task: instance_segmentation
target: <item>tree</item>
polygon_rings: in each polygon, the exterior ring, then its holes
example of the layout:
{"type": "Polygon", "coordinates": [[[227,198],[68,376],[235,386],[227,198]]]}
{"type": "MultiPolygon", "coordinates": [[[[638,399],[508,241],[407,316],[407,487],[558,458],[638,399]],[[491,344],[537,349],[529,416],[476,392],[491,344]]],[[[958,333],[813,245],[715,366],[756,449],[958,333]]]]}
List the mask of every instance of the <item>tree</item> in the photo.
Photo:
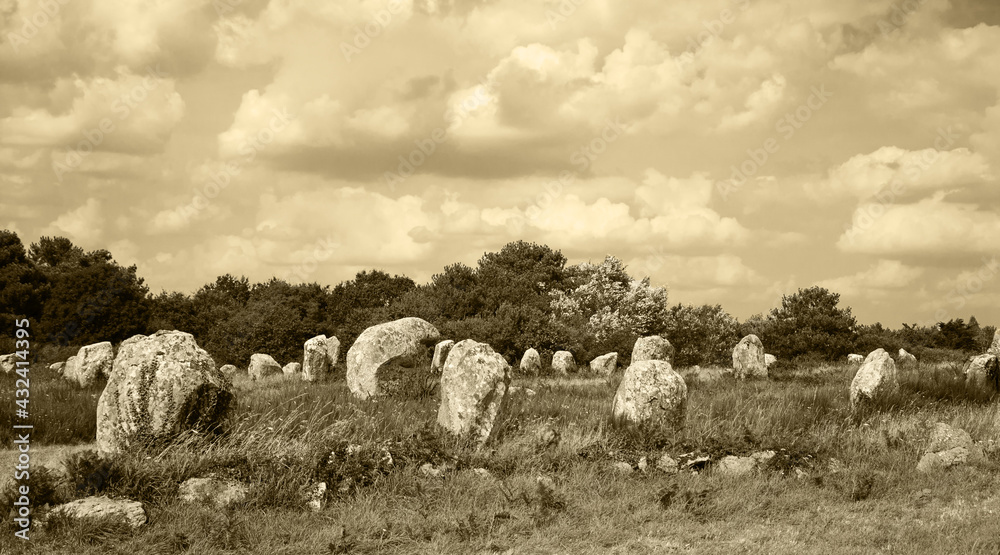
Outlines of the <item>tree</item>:
{"type": "Polygon", "coordinates": [[[442,318],[456,320],[476,315],[482,311],[484,301],[480,296],[479,283],[476,270],[459,262],[445,267],[441,274],[433,274],[429,292],[442,318]]]}
{"type": "Polygon", "coordinates": [[[479,261],[476,276],[478,296],[483,302],[482,314],[493,314],[505,303],[520,307],[529,304],[543,307],[548,305],[548,295],[550,291],[562,289],[564,284],[566,258],[558,251],[553,251],[550,247],[522,241],[506,244],[498,253],[485,253],[479,261]]]}
{"type": "MultiPolygon", "coordinates": [[[[23,244],[15,232],[0,229],[0,337],[13,338],[16,330],[15,321],[28,317],[31,325],[36,326],[41,316],[45,300],[48,294],[50,285],[46,277],[28,258],[23,244]]],[[[2,352],[9,352],[12,346],[2,345],[2,352]]]]}
{"type": "Polygon", "coordinates": [[[807,289],[799,289],[797,293],[783,296],[781,307],[773,309],[767,318],[768,322],[761,338],[766,350],[785,360],[806,356],[812,356],[827,360],[840,360],[852,351],[857,337],[855,320],[849,307],[842,309],[837,308],[840,296],[821,287],[815,286],[807,289]]]}
{"type": "Polygon", "coordinates": [[[706,305],[698,306],[677,304],[670,309],[664,334],[675,348],[674,364],[679,367],[698,365],[730,365],[733,346],[740,340],[739,323],[719,305],[706,305]]]}

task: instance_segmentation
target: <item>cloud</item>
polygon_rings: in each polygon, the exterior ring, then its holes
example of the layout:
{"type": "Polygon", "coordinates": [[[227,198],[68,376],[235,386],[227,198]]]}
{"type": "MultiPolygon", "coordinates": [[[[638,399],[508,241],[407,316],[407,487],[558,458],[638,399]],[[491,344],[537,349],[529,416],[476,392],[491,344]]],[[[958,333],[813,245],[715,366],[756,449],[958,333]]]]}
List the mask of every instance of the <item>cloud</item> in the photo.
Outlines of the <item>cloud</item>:
{"type": "Polygon", "coordinates": [[[100,242],[103,238],[104,222],[104,216],[101,203],[91,197],[84,204],[77,208],[60,215],[43,230],[42,235],[52,235],[65,236],[75,243],[90,248],[101,248],[100,242]]]}
{"type": "Polygon", "coordinates": [[[886,260],[882,259],[867,269],[856,274],[820,281],[815,284],[845,296],[854,297],[877,298],[882,296],[889,290],[904,290],[911,285],[924,274],[924,269],[907,266],[896,260],[886,260]]]}

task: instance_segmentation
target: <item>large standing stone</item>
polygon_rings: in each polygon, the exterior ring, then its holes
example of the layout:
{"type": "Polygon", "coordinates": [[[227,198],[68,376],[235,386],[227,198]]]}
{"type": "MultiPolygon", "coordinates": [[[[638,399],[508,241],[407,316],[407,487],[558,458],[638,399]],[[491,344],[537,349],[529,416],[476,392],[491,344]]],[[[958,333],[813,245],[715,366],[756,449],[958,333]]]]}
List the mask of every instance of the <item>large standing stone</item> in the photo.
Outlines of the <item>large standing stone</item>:
{"type": "Polygon", "coordinates": [[[136,438],[167,438],[185,430],[207,431],[221,422],[232,401],[231,382],[217,369],[211,357],[197,345],[192,335],[186,332],[161,330],[150,336],[136,335],[122,343],[114,363],[110,379],[99,400],[97,412],[97,448],[101,454],[120,452],[136,438]]]}
{"type": "Polygon", "coordinates": [[[1000,364],[996,355],[990,354],[985,354],[972,357],[966,364],[964,370],[966,384],[981,389],[989,389],[993,391],[1000,391],[1000,364]]]}
{"type": "Polygon", "coordinates": [[[251,356],[248,372],[249,376],[254,380],[262,379],[272,375],[281,374],[283,369],[272,356],[266,354],[256,353],[251,356]]]}
{"type": "Polygon", "coordinates": [[[767,366],[765,360],[765,355],[762,343],[756,335],[750,334],[743,338],[736,346],[733,350],[732,356],[734,376],[739,379],[744,379],[748,377],[768,377],[767,366]]]}
{"type": "Polygon", "coordinates": [[[449,339],[440,342],[435,345],[431,366],[432,371],[436,373],[441,371],[447,359],[449,353],[455,344],[455,341],[449,339]]]}
{"type": "Polygon", "coordinates": [[[904,349],[900,347],[898,354],[898,364],[901,366],[911,366],[917,364],[917,360],[915,356],[909,353],[904,349]]]}
{"type": "Polygon", "coordinates": [[[459,436],[472,438],[479,444],[485,443],[493,433],[494,425],[503,408],[511,377],[510,367],[501,355],[495,353],[489,345],[471,340],[463,340],[453,347],[444,365],[440,384],[441,400],[437,421],[445,429],[459,436]]]}
{"type": "Polygon", "coordinates": [[[847,357],[848,364],[855,365],[859,365],[863,363],[865,359],[865,357],[859,354],[849,354],[847,357]]]}
{"type": "Polygon", "coordinates": [[[5,374],[9,374],[14,372],[17,367],[16,363],[17,359],[17,355],[12,353],[0,356],[0,370],[5,374]]]}
{"type": "Polygon", "coordinates": [[[539,353],[533,348],[529,348],[525,352],[520,362],[520,369],[523,374],[530,376],[537,376],[541,370],[541,361],[539,353]]]}
{"type": "Polygon", "coordinates": [[[667,339],[658,335],[638,338],[634,344],[631,363],[649,360],[659,360],[673,363],[674,348],[667,339]]]}
{"type": "Polygon", "coordinates": [[[618,352],[612,352],[595,358],[590,363],[590,368],[592,372],[600,376],[605,377],[609,376],[614,373],[617,366],[618,352]]]}
{"type": "Polygon", "coordinates": [[[682,377],[672,369],[669,362],[657,360],[647,360],[632,363],[624,373],[622,381],[614,397],[612,410],[614,419],[634,423],[661,422],[676,430],[682,429],[684,423],[687,401],[687,387],[682,377]]]}
{"type": "Polygon", "coordinates": [[[568,351],[559,351],[554,354],[552,360],[552,369],[554,374],[562,376],[576,372],[576,364],[573,355],[568,351]]]}
{"type": "Polygon", "coordinates": [[[987,351],[987,354],[992,354],[1000,358],[1000,327],[995,332],[992,343],[990,347],[987,351]]]}
{"type": "Polygon", "coordinates": [[[332,372],[339,361],[339,356],[341,344],[338,338],[334,336],[327,337],[327,345],[328,361],[331,372],[332,372]]]}
{"type": "Polygon", "coordinates": [[[141,503],[137,501],[112,499],[105,496],[99,497],[89,497],[72,501],[52,508],[49,515],[64,515],[70,519],[107,518],[119,520],[132,528],[137,528],[146,523],[147,519],[145,512],[141,503]]]}
{"type": "Polygon", "coordinates": [[[880,348],[870,353],[858,370],[850,386],[850,404],[852,409],[865,400],[869,400],[879,395],[896,391],[898,387],[895,362],[885,350],[880,348]]]}
{"type": "Polygon", "coordinates": [[[436,339],[441,335],[433,325],[420,318],[409,317],[369,327],[362,333],[348,351],[346,377],[349,388],[356,397],[363,399],[384,394],[386,390],[380,385],[379,368],[394,358],[420,356],[423,349],[423,341],[436,339]]]}
{"type": "Polygon", "coordinates": [[[324,335],[319,335],[306,341],[304,345],[304,354],[302,366],[302,377],[305,381],[314,382],[321,382],[326,380],[331,370],[328,347],[328,338],[324,335]]]}
{"type": "Polygon", "coordinates": [[[91,387],[99,376],[108,377],[112,369],[114,358],[112,345],[109,341],[95,344],[81,347],[76,356],[69,359],[65,368],[64,375],[67,379],[75,381],[82,387],[91,387]]]}

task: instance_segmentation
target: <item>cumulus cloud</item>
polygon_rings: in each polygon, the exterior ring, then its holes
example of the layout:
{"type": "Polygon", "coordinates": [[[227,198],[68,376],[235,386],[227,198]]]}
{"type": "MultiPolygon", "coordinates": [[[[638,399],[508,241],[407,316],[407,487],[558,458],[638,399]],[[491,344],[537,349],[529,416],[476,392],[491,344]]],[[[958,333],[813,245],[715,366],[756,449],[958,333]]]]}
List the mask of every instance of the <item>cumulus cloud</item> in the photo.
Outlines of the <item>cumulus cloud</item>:
{"type": "Polygon", "coordinates": [[[104,225],[104,216],[101,203],[94,198],[90,198],[82,205],[59,216],[43,229],[42,235],[52,235],[65,236],[74,242],[89,248],[101,248],[100,242],[103,237],[104,225]]]}
{"type": "Polygon", "coordinates": [[[846,296],[855,297],[860,296],[872,298],[881,296],[890,290],[901,290],[906,288],[923,275],[924,269],[908,266],[896,260],[887,260],[883,259],[872,265],[868,269],[852,275],[819,281],[817,285],[846,296]]]}

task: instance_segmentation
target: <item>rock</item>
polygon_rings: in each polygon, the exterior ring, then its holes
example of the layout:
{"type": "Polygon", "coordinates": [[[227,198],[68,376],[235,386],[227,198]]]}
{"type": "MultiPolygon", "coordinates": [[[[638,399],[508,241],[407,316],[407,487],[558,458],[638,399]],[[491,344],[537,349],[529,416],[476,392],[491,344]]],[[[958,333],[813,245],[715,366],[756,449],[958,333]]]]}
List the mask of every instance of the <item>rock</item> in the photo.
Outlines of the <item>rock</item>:
{"type": "Polygon", "coordinates": [[[559,431],[548,424],[546,424],[539,429],[536,434],[536,438],[538,446],[544,449],[556,445],[560,442],[561,436],[559,431]]]}
{"type": "Polygon", "coordinates": [[[992,354],[1000,358],[1000,329],[996,329],[990,348],[987,350],[987,354],[992,354]]]}
{"type": "Polygon", "coordinates": [[[54,515],[62,514],[74,519],[111,517],[120,519],[126,524],[133,528],[137,528],[146,523],[147,519],[145,512],[141,503],[137,501],[125,500],[113,500],[105,496],[80,499],[54,507],[49,514],[54,515]]]}
{"type": "Polygon", "coordinates": [[[124,341],[114,362],[110,379],[99,399],[97,411],[97,448],[102,455],[122,451],[136,438],[168,438],[185,430],[206,431],[218,425],[226,414],[232,401],[231,382],[217,369],[211,357],[197,345],[192,335],[184,332],[161,330],[150,336],[137,335],[124,341]]]}
{"type": "Polygon", "coordinates": [[[589,364],[591,372],[599,376],[604,377],[610,376],[616,369],[618,356],[617,352],[612,352],[593,359],[589,364]]]}
{"type": "Polygon", "coordinates": [[[16,363],[18,359],[17,355],[13,353],[0,356],[0,370],[5,374],[9,374],[14,373],[17,367],[16,363]]]}
{"type": "Polygon", "coordinates": [[[505,405],[505,399],[511,378],[511,370],[505,359],[486,344],[467,339],[460,342],[452,348],[444,365],[440,383],[441,399],[437,421],[442,428],[460,437],[469,437],[482,446],[493,434],[493,426],[505,405]]]}
{"type": "Polygon", "coordinates": [[[520,367],[521,373],[530,376],[537,376],[541,370],[541,362],[539,354],[534,348],[528,348],[525,352],[520,362],[520,367]]]}
{"type": "Polygon", "coordinates": [[[325,335],[320,335],[309,339],[305,342],[303,347],[304,351],[302,370],[302,379],[309,382],[321,382],[326,381],[331,371],[328,347],[327,343],[328,339],[325,335]]]}
{"type": "Polygon", "coordinates": [[[643,456],[644,457],[641,457],[637,465],[638,470],[642,472],[646,472],[648,468],[648,461],[647,457],[643,456]]]}
{"type": "Polygon", "coordinates": [[[774,450],[767,450],[752,453],[750,457],[760,466],[764,465],[770,462],[777,454],[774,450]]]}
{"type": "Polygon", "coordinates": [[[634,471],[632,465],[626,462],[620,461],[612,463],[611,467],[613,471],[622,474],[630,474],[634,471]]]}
{"type": "Polygon", "coordinates": [[[432,358],[431,369],[436,373],[441,372],[450,351],[455,344],[455,341],[450,339],[439,342],[435,346],[434,353],[432,358]]]}
{"type": "Polygon", "coordinates": [[[751,457],[742,457],[729,455],[719,460],[715,467],[720,474],[738,476],[752,473],[757,468],[757,461],[751,457]]]}
{"type": "Polygon", "coordinates": [[[681,376],[674,371],[669,363],[661,360],[646,360],[631,364],[625,372],[613,401],[612,413],[615,419],[634,423],[661,422],[676,430],[681,429],[684,423],[687,403],[687,387],[681,376]]]}
{"type": "Polygon", "coordinates": [[[974,443],[970,435],[964,430],[952,427],[943,423],[937,423],[933,428],[924,454],[918,463],[917,470],[921,472],[928,472],[938,469],[944,469],[970,462],[979,462],[985,459],[982,448],[974,443]]]}
{"type": "Polygon", "coordinates": [[[917,361],[916,357],[900,347],[898,354],[898,363],[900,366],[909,365],[916,365],[917,361]]]}
{"type": "Polygon", "coordinates": [[[235,481],[222,480],[212,476],[188,479],[179,486],[179,498],[183,501],[209,504],[219,508],[223,508],[235,503],[239,503],[245,500],[248,490],[247,486],[235,481]]]}
{"type": "Polygon", "coordinates": [[[334,336],[331,336],[326,339],[328,365],[332,374],[339,360],[339,356],[341,344],[338,338],[334,336]]]}
{"type": "Polygon", "coordinates": [[[347,353],[347,384],[353,395],[361,399],[387,394],[384,379],[380,380],[379,370],[382,365],[397,357],[415,357],[424,356],[425,349],[422,341],[437,339],[441,335],[434,326],[419,318],[409,317],[369,327],[359,336],[347,353]]]}
{"type": "Polygon", "coordinates": [[[297,362],[291,362],[282,367],[282,373],[286,376],[302,375],[302,365],[297,362]]]}
{"type": "Polygon", "coordinates": [[[282,373],[282,368],[271,355],[257,353],[252,355],[248,369],[248,373],[251,379],[257,380],[282,373]]]}
{"type": "Polygon", "coordinates": [[[81,347],[76,356],[69,359],[64,371],[64,377],[70,380],[75,381],[83,388],[91,387],[99,376],[109,377],[112,369],[114,359],[113,348],[111,342],[103,342],[81,347]]]}
{"type": "Polygon", "coordinates": [[[805,479],[809,478],[809,474],[801,469],[799,468],[795,468],[794,470],[796,479],[801,480],[805,480],[805,479]]]}
{"type": "Polygon", "coordinates": [[[536,476],[536,484],[537,490],[540,495],[551,499],[556,495],[556,487],[554,482],[549,476],[536,476]]]}
{"type": "Polygon", "coordinates": [[[472,471],[478,478],[488,480],[493,480],[493,475],[487,469],[483,468],[476,468],[472,471]]]}
{"type": "Polygon", "coordinates": [[[552,369],[554,374],[560,376],[564,376],[568,374],[576,372],[576,364],[573,355],[568,351],[558,351],[553,355],[552,364],[552,369]]]}
{"type": "Polygon", "coordinates": [[[850,405],[853,410],[860,403],[880,395],[895,392],[898,388],[895,363],[886,351],[880,348],[870,353],[858,370],[850,385],[850,405]]]}
{"type": "Polygon", "coordinates": [[[777,361],[777,359],[774,355],[766,353],[765,353],[764,357],[765,365],[768,369],[772,365],[777,361]]]}
{"type": "Polygon", "coordinates": [[[964,448],[972,452],[978,450],[969,433],[962,429],[952,427],[944,423],[936,423],[931,432],[925,452],[937,452],[949,450],[958,447],[964,448]]]}
{"type": "Polygon", "coordinates": [[[671,363],[673,362],[674,348],[666,338],[658,336],[650,336],[637,339],[634,345],[632,354],[631,363],[650,360],[659,360],[671,363]]]}
{"type": "Polygon", "coordinates": [[[432,478],[437,478],[444,479],[444,471],[436,467],[430,463],[424,463],[419,469],[420,473],[427,477],[432,478]]]}
{"type": "Polygon", "coordinates": [[[57,373],[62,376],[64,373],[65,366],[65,362],[58,362],[49,365],[49,369],[57,373]]]}
{"type": "Polygon", "coordinates": [[[321,511],[324,505],[325,495],[327,490],[327,486],[326,482],[319,482],[308,488],[307,488],[303,494],[303,499],[307,508],[308,509],[313,512],[317,512],[321,511]]]}
{"type": "Polygon", "coordinates": [[[532,389],[521,386],[511,385],[508,388],[508,395],[522,395],[526,397],[533,397],[536,395],[536,391],[532,389]]]}
{"type": "Polygon", "coordinates": [[[966,363],[964,370],[965,380],[967,385],[980,389],[988,389],[994,391],[1000,390],[1000,364],[996,355],[990,354],[974,356],[966,363]]]}
{"type": "Polygon", "coordinates": [[[766,378],[768,375],[763,346],[759,338],[755,334],[750,334],[743,338],[736,346],[733,350],[732,356],[734,375],[737,379],[744,379],[750,377],[762,377],[766,378]]]}
{"type": "Polygon", "coordinates": [[[219,368],[219,369],[225,376],[231,380],[239,370],[235,365],[230,364],[226,364],[219,368]]]}
{"type": "Polygon", "coordinates": [[[859,354],[849,354],[847,357],[848,364],[855,365],[853,364],[860,365],[865,361],[865,357],[859,354]]]}
{"type": "Polygon", "coordinates": [[[676,474],[679,470],[679,465],[677,461],[665,453],[657,460],[656,469],[669,474],[676,474]]]}

